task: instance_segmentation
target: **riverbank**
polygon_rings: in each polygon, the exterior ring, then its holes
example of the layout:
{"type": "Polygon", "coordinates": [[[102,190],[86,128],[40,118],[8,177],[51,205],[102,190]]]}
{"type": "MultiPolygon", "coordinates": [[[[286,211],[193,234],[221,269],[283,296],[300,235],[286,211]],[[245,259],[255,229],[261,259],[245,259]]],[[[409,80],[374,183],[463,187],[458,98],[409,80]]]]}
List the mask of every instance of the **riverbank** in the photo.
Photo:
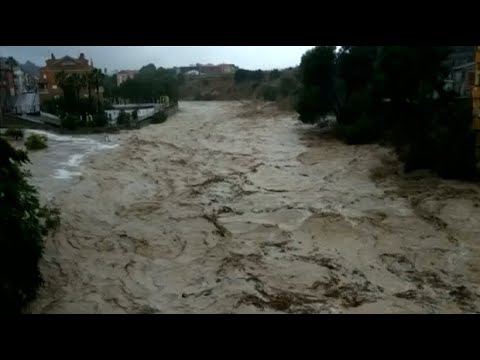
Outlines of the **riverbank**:
{"type": "MultiPolygon", "coordinates": [[[[81,178],[55,198],[62,212],[62,223],[57,233],[48,239],[41,267],[46,284],[31,311],[37,313],[437,313],[479,312],[480,308],[480,253],[478,224],[480,219],[480,189],[478,185],[442,180],[430,176],[406,177],[400,173],[389,150],[376,145],[348,146],[297,121],[293,114],[274,112],[267,107],[251,109],[246,102],[187,102],[166,123],[128,132],[118,139],[118,147],[84,158],[81,178]]],[[[42,183],[42,191],[55,191],[50,183],[42,183]]]]}

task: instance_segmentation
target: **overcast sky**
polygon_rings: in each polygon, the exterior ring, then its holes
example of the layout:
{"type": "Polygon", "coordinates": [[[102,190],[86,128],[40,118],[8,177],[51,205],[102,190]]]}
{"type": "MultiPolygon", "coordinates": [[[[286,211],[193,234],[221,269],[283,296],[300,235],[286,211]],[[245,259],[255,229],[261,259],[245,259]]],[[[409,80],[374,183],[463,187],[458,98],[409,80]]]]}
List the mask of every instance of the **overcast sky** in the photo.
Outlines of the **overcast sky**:
{"type": "Polygon", "coordinates": [[[149,63],[153,63],[158,67],[186,66],[197,63],[232,63],[242,68],[249,69],[265,69],[282,68],[299,65],[301,57],[311,46],[162,46],[59,46],[0,46],[0,57],[12,56],[22,63],[29,60],[40,66],[44,66],[46,58],[53,52],[57,58],[67,55],[77,58],[82,51],[88,59],[92,58],[95,67],[105,68],[109,71],[127,69],[137,69],[149,63]]]}

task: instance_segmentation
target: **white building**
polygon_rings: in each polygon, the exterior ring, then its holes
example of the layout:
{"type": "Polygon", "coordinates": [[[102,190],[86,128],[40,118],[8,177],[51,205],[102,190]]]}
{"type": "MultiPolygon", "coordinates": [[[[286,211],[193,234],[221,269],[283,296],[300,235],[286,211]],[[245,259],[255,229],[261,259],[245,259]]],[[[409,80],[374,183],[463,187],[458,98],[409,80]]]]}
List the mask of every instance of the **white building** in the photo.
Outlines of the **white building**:
{"type": "Polygon", "coordinates": [[[139,72],[135,70],[122,70],[117,73],[117,86],[119,86],[124,82],[129,79],[133,79],[136,75],[139,72]]]}

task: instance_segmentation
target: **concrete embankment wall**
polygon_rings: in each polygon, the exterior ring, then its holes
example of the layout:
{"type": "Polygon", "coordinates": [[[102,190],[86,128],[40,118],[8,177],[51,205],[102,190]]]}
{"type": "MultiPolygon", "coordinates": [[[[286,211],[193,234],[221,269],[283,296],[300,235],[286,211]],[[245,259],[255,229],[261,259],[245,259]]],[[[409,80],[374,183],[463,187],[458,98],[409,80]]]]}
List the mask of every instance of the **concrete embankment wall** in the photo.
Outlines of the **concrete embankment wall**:
{"type": "MultiPolygon", "coordinates": [[[[178,104],[176,104],[168,107],[163,110],[163,112],[167,114],[169,117],[178,111],[178,104]]],[[[150,117],[149,117],[143,120],[139,123],[139,127],[143,127],[151,124],[151,121],[153,117],[154,116],[150,117]]]]}
{"type": "Polygon", "coordinates": [[[42,129],[49,130],[54,129],[54,127],[40,122],[35,122],[26,120],[12,114],[3,114],[3,117],[1,119],[1,127],[6,128],[12,128],[35,129],[42,129]]]}

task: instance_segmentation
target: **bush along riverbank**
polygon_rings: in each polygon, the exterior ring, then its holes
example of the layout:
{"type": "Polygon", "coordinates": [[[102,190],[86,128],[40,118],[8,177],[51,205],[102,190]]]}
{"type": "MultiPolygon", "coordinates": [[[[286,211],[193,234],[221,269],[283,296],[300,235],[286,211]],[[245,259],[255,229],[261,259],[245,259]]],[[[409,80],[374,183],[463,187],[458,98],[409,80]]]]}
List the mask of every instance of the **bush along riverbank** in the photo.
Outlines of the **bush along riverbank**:
{"type": "Polygon", "coordinates": [[[304,123],[317,123],[332,115],[336,118],[336,135],[348,144],[384,143],[393,147],[404,164],[405,171],[428,169],[444,178],[477,179],[475,151],[475,137],[471,127],[472,117],[471,100],[461,101],[456,94],[445,87],[447,77],[451,70],[446,64],[451,48],[443,46],[344,46],[337,52],[336,47],[320,46],[308,51],[302,58],[300,66],[301,87],[296,109],[304,123]]]}
{"type": "Polygon", "coordinates": [[[17,314],[22,312],[36,297],[39,290],[43,283],[43,279],[39,266],[39,261],[42,256],[44,245],[44,238],[49,232],[57,229],[61,220],[60,210],[40,206],[37,190],[29,184],[28,179],[31,175],[22,168],[29,160],[26,152],[14,149],[6,140],[0,137],[0,226],[2,230],[0,258],[0,314],[17,314]]]}

